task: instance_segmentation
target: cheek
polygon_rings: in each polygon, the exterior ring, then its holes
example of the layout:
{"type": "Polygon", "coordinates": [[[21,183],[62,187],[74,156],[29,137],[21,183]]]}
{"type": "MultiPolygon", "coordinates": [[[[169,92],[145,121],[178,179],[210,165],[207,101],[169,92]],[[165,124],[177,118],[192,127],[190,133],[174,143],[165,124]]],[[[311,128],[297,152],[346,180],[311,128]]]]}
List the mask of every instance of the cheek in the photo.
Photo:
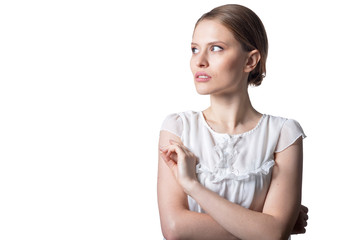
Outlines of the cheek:
{"type": "Polygon", "coordinates": [[[229,67],[229,71],[238,76],[239,77],[243,78],[244,73],[245,75],[244,68],[245,60],[242,58],[238,56],[236,59],[235,57],[231,63],[230,61],[229,67]]]}
{"type": "Polygon", "coordinates": [[[220,61],[217,63],[220,75],[222,72],[222,75],[231,77],[232,78],[236,76],[239,76],[240,73],[241,75],[243,71],[242,68],[242,63],[239,57],[231,57],[224,60],[225,61],[220,61]]]}
{"type": "Polygon", "coordinates": [[[191,57],[190,64],[190,68],[193,74],[196,72],[194,72],[195,70],[194,71],[195,67],[195,60],[192,58],[191,57]]]}

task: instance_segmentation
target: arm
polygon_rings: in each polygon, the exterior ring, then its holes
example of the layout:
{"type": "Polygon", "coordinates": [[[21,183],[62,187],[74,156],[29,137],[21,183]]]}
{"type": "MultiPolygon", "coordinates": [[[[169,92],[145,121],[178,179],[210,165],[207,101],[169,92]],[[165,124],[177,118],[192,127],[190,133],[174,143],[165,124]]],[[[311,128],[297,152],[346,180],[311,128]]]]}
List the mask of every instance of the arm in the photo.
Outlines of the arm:
{"type": "Polygon", "coordinates": [[[244,240],[251,239],[287,239],[290,234],[299,213],[301,197],[302,173],[302,140],[300,137],[294,144],[283,151],[275,155],[276,164],[273,169],[272,181],[268,192],[262,213],[246,209],[223,198],[202,186],[194,177],[195,173],[188,170],[190,169],[189,165],[193,160],[191,155],[185,147],[181,145],[172,145],[168,147],[165,161],[170,169],[178,168],[176,178],[185,191],[195,199],[210,216],[226,230],[235,236],[244,240]],[[172,156],[177,155],[176,159],[172,156]]]}
{"type": "MultiPolygon", "coordinates": [[[[158,181],[157,185],[158,191],[158,204],[160,216],[162,232],[164,236],[167,240],[178,239],[198,239],[217,240],[221,239],[228,240],[232,240],[237,239],[222,227],[207,214],[193,212],[189,210],[187,196],[182,187],[178,183],[173,175],[172,171],[167,166],[163,159],[159,156],[158,169],[158,181]]],[[[160,147],[169,145],[169,140],[173,140],[179,142],[181,142],[180,138],[173,134],[166,131],[161,131],[160,135],[159,144],[160,147]]]]}

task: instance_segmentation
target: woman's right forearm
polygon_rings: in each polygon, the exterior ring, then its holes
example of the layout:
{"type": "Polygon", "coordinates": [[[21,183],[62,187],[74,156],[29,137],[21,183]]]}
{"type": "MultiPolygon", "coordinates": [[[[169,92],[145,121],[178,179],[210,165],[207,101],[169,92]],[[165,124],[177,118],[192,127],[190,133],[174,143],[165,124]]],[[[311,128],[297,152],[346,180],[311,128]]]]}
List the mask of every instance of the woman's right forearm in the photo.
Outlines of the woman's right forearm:
{"type": "Polygon", "coordinates": [[[234,240],[238,239],[228,232],[208,215],[209,214],[195,212],[187,210],[180,210],[172,221],[171,227],[168,227],[168,232],[164,234],[167,240],[189,239],[204,240],[220,240],[218,239],[227,240],[234,240]]]}
{"type": "MultiPolygon", "coordinates": [[[[157,186],[158,204],[163,235],[167,240],[184,239],[207,240],[233,240],[237,239],[214,220],[207,214],[189,211],[187,195],[178,183],[171,170],[167,165],[163,158],[164,153],[160,152],[158,168],[158,177],[157,186]]],[[[167,146],[172,141],[181,142],[181,140],[178,136],[166,131],[161,131],[160,135],[159,144],[160,147],[167,146]]]]}

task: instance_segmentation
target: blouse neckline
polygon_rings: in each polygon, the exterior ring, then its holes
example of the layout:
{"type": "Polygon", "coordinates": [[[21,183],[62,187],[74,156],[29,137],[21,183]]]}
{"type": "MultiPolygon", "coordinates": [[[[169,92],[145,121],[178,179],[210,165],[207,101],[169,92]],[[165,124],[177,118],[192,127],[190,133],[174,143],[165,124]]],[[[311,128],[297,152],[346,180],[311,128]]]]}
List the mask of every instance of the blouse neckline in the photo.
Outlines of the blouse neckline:
{"type": "Polygon", "coordinates": [[[257,130],[257,129],[261,124],[266,116],[266,114],[262,114],[262,115],[258,121],[257,125],[253,128],[252,129],[242,133],[236,134],[232,134],[216,132],[216,131],[212,129],[206,120],[204,116],[203,111],[199,111],[199,114],[202,120],[203,124],[207,127],[210,132],[216,135],[222,136],[235,137],[240,137],[248,135],[252,133],[257,130]]]}

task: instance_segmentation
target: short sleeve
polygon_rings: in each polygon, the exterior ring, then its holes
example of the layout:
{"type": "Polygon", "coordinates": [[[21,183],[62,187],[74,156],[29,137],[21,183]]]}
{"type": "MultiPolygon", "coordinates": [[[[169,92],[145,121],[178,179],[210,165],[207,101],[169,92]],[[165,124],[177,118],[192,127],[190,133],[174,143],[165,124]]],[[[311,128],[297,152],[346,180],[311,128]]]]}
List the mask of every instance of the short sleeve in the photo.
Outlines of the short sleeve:
{"type": "Polygon", "coordinates": [[[294,143],[299,137],[305,138],[306,136],[303,131],[302,127],[300,125],[297,121],[291,119],[287,119],[284,123],[280,133],[279,139],[276,147],[275,152],[280,152],[284,150],[294,143]]]}
{"type": "Polygon", "coordinates": [[[164,130],[172,133],[181,138],[182,133],[183,129],[183,123],[181,117],[179,116],[180,115],[175,113],[167,116],[163,122],[160,130],[164,130]]]}

